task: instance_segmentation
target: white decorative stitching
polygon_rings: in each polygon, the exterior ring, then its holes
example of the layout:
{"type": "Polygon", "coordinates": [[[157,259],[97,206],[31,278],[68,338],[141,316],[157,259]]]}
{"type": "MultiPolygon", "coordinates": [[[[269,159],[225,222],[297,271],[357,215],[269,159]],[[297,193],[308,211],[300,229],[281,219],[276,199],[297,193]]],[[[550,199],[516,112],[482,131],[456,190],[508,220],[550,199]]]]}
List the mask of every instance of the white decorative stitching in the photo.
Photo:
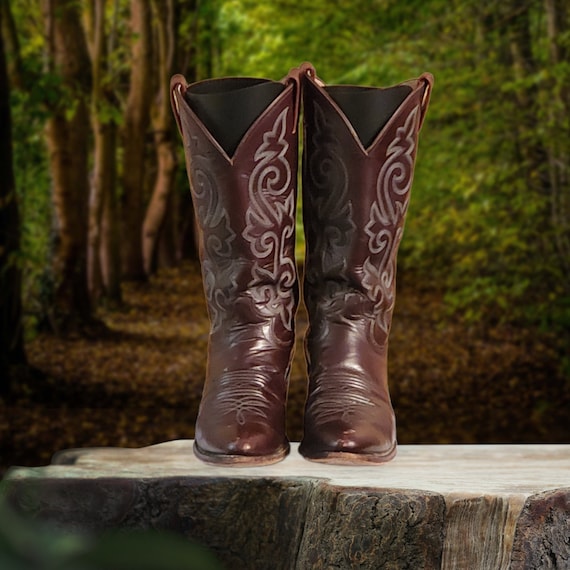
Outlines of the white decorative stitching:
{"type": "Polygon", "coordinates": [[[219,379],[216,390],[205,394],[203,404],[209,412],[220,416],[227,415],[235,415],[238,425],[244,425],[248,422],[256,419],[262,421],[270,420],[272,403],[271,391],[268,387],[269,379],[264,375],[251,370],[227,372],[219,379]]]}
{"type": "Polygon", "coordinates": [[[396,255],[403,232],[403,223],[408,207],[413,176],[414,156],[420,108],[416,107],[408,116],[403,126],[397,129],[395,138],[388,147],[386,159],[378,175],[376,199],[372,206],[369,221],[364,230],[369,237],[368,245],[370,253],[363,265],[364,278],[363,282],[370,300],[374,302],[375,323],[384,333],[388,334],[395,301],[394,281],[396,270],[396,255]]]}
{"type": "Polygon", "coordinates": [[[310,414],[315,425],[322,425],[328,422],[341,420],[348,421],[351,416],[358,412],[364,407],[373,407],[374,403],[370,397],[373,385],[367,377],[360,378],[345,372],[335,372],[327,370],[321,374],[314,376],[307,413],[310,414]]]}
{"type": "Polygon", "coordinates": [[[197,153],[193,158],[193,166],[191,174],[192,185],[197,212],[197,220],[200,225],[203,243],[202,269],[204,278],[204,287],[210,316],[212,332],[217,330],[222,324],[223,313],[237,289],[237,284],[235,280],[235,270],[230,262],[232,258],[232,242],[236,239],[236,234],[231,228],[228,214],[219,198],[219,191],[214,177],[210,174],[211,164],[207,157],[197,153]]]}
{"type": "Polygon", "coordinates": [[[255,153],[254,158],[256,165],[249,179],[249,206],[246,213],[246,226],[242,235],[249,242],[251,251],[255,259],[252,269],[252,278],[248,286],[254,300],[262,313],[268,316],[279,316],[286,330],[292,330],[295,299],[292,290],[296,280],[296,268],[289,249],[295,230],[295,194],[292,190],[292,170],[286,154],[290,146],[286,139],[288,109],[284,109],[279,115],[271,130],[263,135],[263,141],[255,153]],[[276,228],[281,228],[281,236],[276,232],[276,228]]]}

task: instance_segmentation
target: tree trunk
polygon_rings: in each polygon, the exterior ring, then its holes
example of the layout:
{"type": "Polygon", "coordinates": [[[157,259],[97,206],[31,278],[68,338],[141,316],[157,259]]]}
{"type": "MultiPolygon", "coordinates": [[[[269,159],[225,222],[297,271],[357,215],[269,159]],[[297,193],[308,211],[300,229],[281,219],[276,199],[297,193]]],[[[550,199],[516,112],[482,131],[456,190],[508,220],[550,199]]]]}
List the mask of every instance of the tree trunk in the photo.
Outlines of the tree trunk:
{"type": "MultiPolygon", "coordinates": [[[[112,110],[114,106],[114,98],[110,87],[105,80],[105,71],[108,61],[107,57],[105,23],[105,10],[106,0],[91,0],[87,27],[91,42],[91,55],[93,80],[91,110],[91,116],[94,135],[94,163],[89,208],[88,265],[88,282],[90,295],[92,302],[97,301],[109,283],[104,282],[103,276],[110,273],[108,267],[103,271],[102,262],[109,263],[108,256],[101,256],[101,237],[104,203],[116,194],[116,125],[112,110]]],[[[116,300],[120,300],[120,277],[116,282],[119,292],[116,300]]]]}
{"type": "MultiPolygon", "coordinates": [[[[18,366],[26,366],[26,358],[24,350],[22,330],[21,276],[17,258],[19,250],[20,223],[18,203],[16,196],[12,157],[12,140],[8,77],[2,32],[0,34],[0,395],[8,395],[11,389],[14,368],[18,366]]],[[[4,11],[0,10],[0,26],[3,20],[4,11]]]]}
{"type": "MultiPolygon", "coordinates": [[[[108,531],[163,530],[201,544],[215,554],[222,568],[236,568],[284,570],[331,569],[525,570],[569,569],[568,518],[570,513],[569,460],[567,445],[402,445],[397,461],[383,468],[373,467],[330,466],[301,461],[294,443],[292,452],[280,465],[241,471],[239,479],[233,474],[212,476],[212,470],[192,455],[192,440],[177,440],[138,449],[110,448],[66,450],[55,455],[51,467],[13,469],[6,477],[9,502],[18,514],[40,520],[58,529],[93,533],[95,537],[108,531]]],[[[157,562],[156,567],[165,553],[156,547],[157,562]]],[[[140,536],[142,541],[155,539],[152,534],[140,536]]],[[[107,567],[118,567],[109,556],[107,567]]],[[[122,561],[130,552],[120,551],[122,561]]]]}
{"type": "Polygon", "coordinates": [[[110,165],[104,163],[106,142],[105,124],[100,120],[100,109],[102,102],[102,84],[101,79],[105,55],[105,0],[90,0],[86,15],[86,34],[89,41],[89,49],[91,58],[92,78],[91,111],[91,118],[94,137],[94,162],[89,199],[89,215],[87,264],[88,286],[91,302],[95,304],[101,293],[101,284],[102,280],[99,253],[103,195],[106,184],[107,169],[110,165]]]}
{"type": "MultiPolygon", "coordinates": [[[[118,305],[122,304],[121,270],[121,258],[120,254],[121,238],[119,214],[120,208],[117,185],[113,184],[104,195],[101,225],[101,234],[100,255],[102,276],[105,298],[113,304],[118,305]]],[[[113,123],[110,127],[108,152],[116,156],[117,136],[117,127],[113,123]]]]}
{"type": "Polygon", "coordinates": [[[551,217],[553,225],[558,257],[565,278],[566,290],[570,292],[570,193],[569,150],[570,140],[567,130],[558,128],[566,122],[570,108],[570,87],[567,77],[568,72],[558,73],[558,68],[566,64],[570,51],[562,39],[570,33],[570,12],[564,0],[544,0],[547,19],[547,34],[549,46],[550,65],[552,69],[548,115],[551,128],[546,144],[548,155],[549,174],[551,189],[551,217]]]}
{"type": "Polygon", "coordinates": [[[57,240],[54,258],[54,273],[56,281],[53,303],[52,324],[56,332],[66,332],[93,323],[87,284],[87,222],[89,118],[87,100],[90,87],[90,65],[86,42],[76,2],[72,0],[43,0],[47,27],[51,35],[48,39],[49,51],[47,55],[49,64],[61,76],[62,90],[59,106],[54,109],[46,125],[46,132],[53,186],[53,196],[57,225],[57,240]]]}
{"type": "Polygon", "coordinates": [[[175,36],[176,27],[173,1],[169,0],[163,4],[153,0],[153,14],[157,27],[156,33],[157,45],[158,91],[152,116],[152,120],[157,162],[157,173],[151,198],[143,224],[143,258],[145,273],[149,275],[155,272],[157,267],[157,250],[161,231],[163,227],[170,201],[169,197],[172,191],[177,163],[173,137],[173,123],[170,107],[170,99],[169,86],[175,59],[175,36]]]}
{"type": "Polygon", "coordinates": [[[534,193],[533,202],[540,208],[536,213],[535,224],[549,229],[541,232],[539,238],[529,251],[531,256],[528,263],[535,263],[536,258],[551,259],[555,256],[555,236],[549,218],[549,207],[552,202],[553,190],[549,173],[549,147],[548,137],[544,137],[544,119],[541,107],[541,93],[538,83],[528,80],[538,74],[541,67],[533,48],[532,31],[532,24],[535,14],[531,3],[520,4],[517,0],[511,0],[507,5],[511,16],[507,19],[504,34],[510,48],[512,75],[519,85],[514,94],[518,104],[511,117],[517,154],[514,158],[524,178],[531,197],[534,193]]]}
{"type": "MultiPolygon", "coordinates": [[[[91,299],[96,300],[102,295],[107,296],[110,288],[110,280],[109,276],[112,271],[109,266],[112,262],[112,257],[108,255],[102,255],[103,244],[111,240],[110,235],[104,236],[104,232],[111,232],[113,225],[118,225],[116,206],[114,210],[115,220],[108,220],[104,223],[105,204],[109,204],[112,200],[116,201],[116,124],[94,120],[94,137],[95,141],[94,174],[91,197],[90,210],[88,260],[89,258],[89,287],[91,299]]],[[[120,272],[120,263],[114,281],[119,293],[114,295],[114,300],[120,301],[121,297],[120,272]]],[[[120,256],[114,256],[118,261],[120,256]]]]}
{"type": "Polygon", "coordinates": [[[157,264],[159,268],[166,267],[173,267],[179,264],[178,249],[178,238],[177,229],[179,226],[177,213],[178,203],[176,192],[171,191],[168,200],[168,205],[157,246],[157,264]]]}
{"type": "Polygon", "coordinates": [[[0,9],[1,33],[3,37],[4,45],[4,52],[9,80],[12,87],[19,89],[23,87],[23,69],[19,41],[15,23],[10,6],[9,0],[0,0],[0,9]]]}
{"type": "Polygon", "coordinates": [[[529,5],[523,6],[516,0],[512,0],[508,5],[513,16],[507,22],[506,36],[509,42],[514,77],[524,85],[517,89],[515,95],[518,101],[517,115],[514,122],[517,133],[518,147],[526,174],[527,186],[546,196],[549,194],[549,183],[546,164],[546,157],[547,153],[542,140],[537,134],[539,123],[538,88],[536,84],[530,84],[526,79],[536,73],[538,64],[533,54],[531,31],[531,14],[529,5]]]}
{"type": "Polygon", "coordinates": [[[157,268],[157,252],[160,234],[164,226],[170,201],[170,196],[173,185],[176,163],[172,141],[159,140],[157,144],[157,176],[151,200],[146,213],[143,228],[143,251],[145,271],[147,275],[153,274],[157,268]]]}
{"type": "Polygon", "coordinates": [[[150,73],[151,59],[151,17],[149,0],[131,0],[131,29],[133,36],[132,44],[130,85],[125,112],[125,120],[123,132],[123,162],[122,185],[123,190],[122,203],[123,208],[122,255],[123,274],[126,279],[141,280],[145,278],[142,253],[142,227],[144,208],[144,184],[145,142],[149,121],[149,114],[151,99],[150,73]]]}
{"type": "MultiPolygon", "coordinates": [[[[121,243],[120,220],[120,207],[118,194],[117,173],[117,144],[118,130],[117,123],[110,120],[106,127],[105,139],[106,141],[104,154],[108,157],[106,163],[110,161],[112,156],[113,164],[107,170],[109,178],[108,186],[104,188],[102,199],[102,215],[100,223],[100,231],[101,237],[99,251],[100,266],[103,285],[103,292],[106,300],[117,306],[122,305],[121,270],[121,243]]],[[[117,29],[118,17],[118,0],[114,0],[112,24],[108,39],[108,54],[113,53],[117,29]]],[[[110,104],[114,103],[109,95],[108,100],[110,104]]],[[[106,60],[109,68],[109,59],[106,60]]]]}

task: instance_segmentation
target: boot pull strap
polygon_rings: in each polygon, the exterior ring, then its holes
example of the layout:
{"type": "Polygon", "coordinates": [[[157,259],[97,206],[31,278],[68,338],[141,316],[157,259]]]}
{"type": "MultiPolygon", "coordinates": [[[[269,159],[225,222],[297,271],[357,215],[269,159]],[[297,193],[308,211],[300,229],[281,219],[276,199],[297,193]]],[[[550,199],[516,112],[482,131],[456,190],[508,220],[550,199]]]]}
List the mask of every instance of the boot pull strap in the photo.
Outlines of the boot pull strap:
{"type": "Polygon", "coordinates": [[[323,87],[327,84],[317,76],[315,67],[309,62],[304,62],[299,68],[299,75],[304,74],[311,78],[319,87],[323,87]]]}
{"type": "Polygon", "coordinates": [[[310,63],[304,63],[298,67],[292,67],[289,72],[281,81],[283,83],[293,85],[293,99],[295,103],[294,109],[293,126],[293,134],[297,133],[297,125],[299,122],[299,115],[301,111],[301,75],[303,72],[303,67],[307,65],[312,67],[310,63]]]}
{"type": "Polygon", "coordinates": [[[298,67],[292,68],[286,76],[281,81],[286,84],[292,84],[294,91],[294,125],[292,133],[295,134],[297,130],[300,112],[301,102],[301,76],[311,70],[314,75],[315,70],[311,63],[305,62],[298,67]]]}
{"type": "Polygon", "coordinates": [[[183,136],[182,125],[181,123],[179,101],[178,97],[183,97],[187,88],[187,84],[184,76],[180,74],[176,74],[171,78],[170,85],[170,97],[171,105],[180,135],[183,136]]]}
{"type": "Polygon", "coordinates": [[[424,73],[419,77],[419,81],[424,81],[424,90],[421,102],[420,104],[421,108],[421,113],[419,122],[418,131],[421,129],[426,116],[427,110],[431,96],[434,80],[433,75],[429,73],[424,73]]]}

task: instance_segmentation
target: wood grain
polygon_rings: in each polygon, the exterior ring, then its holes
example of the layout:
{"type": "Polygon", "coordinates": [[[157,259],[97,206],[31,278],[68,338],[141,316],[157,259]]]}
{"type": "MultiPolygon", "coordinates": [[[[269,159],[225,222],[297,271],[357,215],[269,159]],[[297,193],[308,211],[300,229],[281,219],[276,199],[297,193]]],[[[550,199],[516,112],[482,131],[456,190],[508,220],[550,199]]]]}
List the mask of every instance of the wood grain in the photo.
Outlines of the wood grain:
{"type": "Polygon", "coordinates": [[[140,449],[95,449],[71,450],[57,454],[51,466],[13,469],[7,475],[6,493],[19,511],[69,530],[100,532],[110,528],[167,529],[207,545],[228,568],[293,570],[341,568],[512,570],[570,567],[570,445],[476,446],[401,446],[398,458],[387,465],[368,467],[341,467],[311,463],[300,458],[294,443],[291,456],[280,464],[254,468],[223,468],[204,465],[192,456],[190,441],[176,441],[140,449]]]}

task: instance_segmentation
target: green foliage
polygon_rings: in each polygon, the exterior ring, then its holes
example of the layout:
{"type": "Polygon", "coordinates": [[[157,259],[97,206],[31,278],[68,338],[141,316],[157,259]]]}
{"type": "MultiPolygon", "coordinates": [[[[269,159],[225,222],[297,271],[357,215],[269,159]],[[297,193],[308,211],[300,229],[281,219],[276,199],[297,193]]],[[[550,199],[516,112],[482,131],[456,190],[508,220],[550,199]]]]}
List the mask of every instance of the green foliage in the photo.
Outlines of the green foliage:
{"type": "Polygon", "coordinates": [[[101,123],[106,124],[114,124],[119,126],[123,124],[123,115],[120,109],[114,104],[106,100],[102,100],[99,104],[97,110],[98,115],[101,123]]]}
{"type": "Polygon", "coordinates": [[[43,134],[44,111],[34,100],[35,95],[13,90],[12,96],[14,170],[22,220],[20,261],[23,277],[22,295],[24,308],[25,329],[29,335],[34,331],[39,322],[43,320],[50,295],[52,279],[51,259],[52,222],[53,216],[49,170],[43,134]]]}
{"type": "Polygon", "coordinates": [[[18,88],[11,88],[12,135],[14,171],[21,218],[21,247],[18,257],[23,279],[22,293],[26,334],[32,334],[38,323],[44,319],[52,282],[51,267],[52,214],[51,185],[44,136],[44,125],[51,111],[63,102],[59,76],[45,71],[43,57],[44,35],[39,4],[31,0],[24,0],[10,4],[15,18],[19,37],[22,67],[21,72],[23,84],[18,88]]]}

